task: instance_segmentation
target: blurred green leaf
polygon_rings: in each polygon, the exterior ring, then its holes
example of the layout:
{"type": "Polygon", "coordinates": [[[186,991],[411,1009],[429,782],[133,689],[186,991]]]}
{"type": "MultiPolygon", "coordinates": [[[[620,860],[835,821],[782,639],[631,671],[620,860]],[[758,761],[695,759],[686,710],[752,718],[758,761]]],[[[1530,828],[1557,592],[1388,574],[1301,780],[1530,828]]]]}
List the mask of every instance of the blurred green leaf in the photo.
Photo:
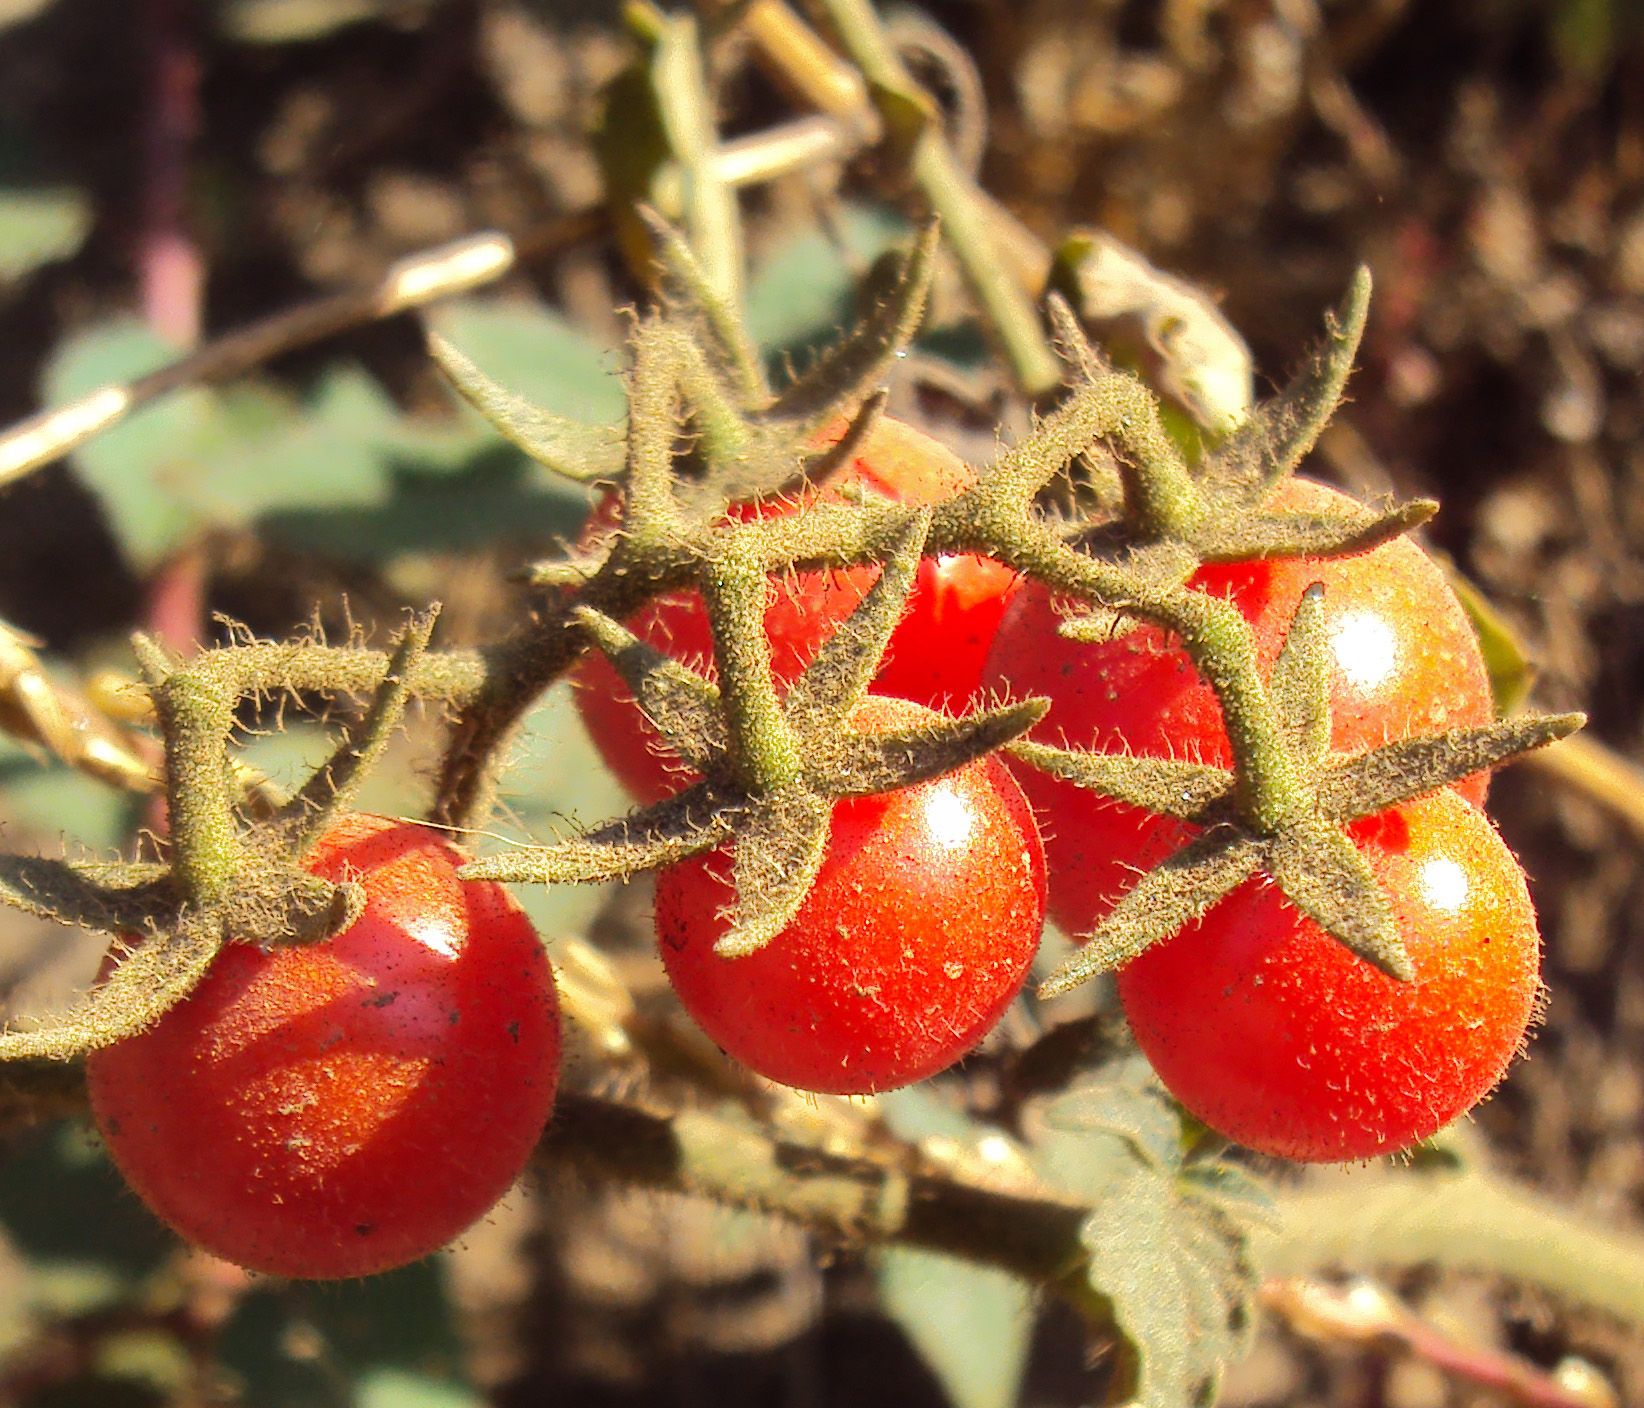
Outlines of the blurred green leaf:
{"type": "Polygon", "coordinates": [[[0,279],[15,279],[52,260],[64,258],[77,251],[92,223],[89,205],[84,194],[73,188],[41,188],[0,187],[0,279]]]}
{"type": "Polygon", "coordinates": [[[341,557],[384,561],[399,554],[453,552],[526,541],[533,542],[573,538],[586,517],[591,502],[585,487],[560,478],[536,475],[525,457],[508,445],[488,445],[473,451],[453,472],[388,457],[386,498],[375,505],[277,509],[261,517],[258,527],[271,539],[341,557]]]}
{"type": "Polygon", "coordinates": [[[361,1379],[355,1399],[357,1408],[478,1408],[489,1400],[470,1388],[447,1381],[436,1380],[391,1369],[375,1371],[361,1379]]]}
{"type": "Polygon", "coordinates": [[[73,852],[107,852],[121,846],[129,836],[134,815],[140,804],[131,796],[61,764],[29,752],[13,739],[0,738],[0,792],[4,795],[3,813],[41,836],[60,835],[73,852]]]}
{"type": "Polygon", "coordinates": [[[218,1339],[220,1363],[244,1383],[243,1398],[261,1408],[344,1408],[357,1404],[381,1408],[467,1405],[478,1401],[461,1374],[461,1349],[451,1316],[442,1259],[434,1257],[382,1275],[338,1283],[297,1283],[260,1289],[242,1299],[218,1339]]]}
{"type": "MultiPolygon", "coordinates": [[[[429,325],[500,385],[549,412],[591,423],[620,423],[626,412],[626,395],[619,375],[620,357],[585,334],[564,317],[543,306],[512,301],[461,299],[444,303],[428,315],[429,325]]],[[[483,425],[474,412],[474,424],[483,425]]]]}
{"type": "Polygon", "coordinates": [[[886,1249],[875,1255],[874,1264],[884,1309],[898,1323],[940,1381],[955,1408],[1010,1408],[1015,1403],[1033,1326],[1032,1294],[1026,1284],[1004,1272],[977,1266],[932,1253],[906,1249],[886,1249]]]}
{"type": "Polygon", "coordinates": [[[1441,562],[1475,632],[1490,680],[1496,715],[1505,718],[1526,708],[1535,679],[1536,670],[1517,632],[1477,587],[1448,562],[1441,562]]]}
{"type": "Polygon", "coordinates": [[[1134,1349],[1137,1382],[1126,1390],[1143,1408],[1184,1408],[1211,1398],[1224,1366],[1247,1352],[1257,1277],[1246,1250],[1252,1226],[1271,1220],[1271,1207],[1259,1185],[1236,1167],[1211,1160],[1187,1162],[1181,1120],[1143,1060],[1138,1058],[1111,1066],[1057,1098],[1044,1111],[1045,1136],[1034,1146],[1034,1162],[1043,1178],[1089,1200],[1094,1210],[1080,1231],[1089,1259],[1091,1288],[1112,1303],[1114,1317],[1134,1349]]]}
{"type": "MultiPolygon", "coordinates": [[[[1033,1326],[1033,1299],[1028,1286],[1008,1274],[932,1253],[888,1247],[875,1252],[872,1261],[885,1311],[898,1323],[944,1387],[955,1408],[1009,1408],[1015,1402],[1033,1326]]],[[[885,1093],[878,1098],[880,1115],[898,1136],[911,1142],[939,1136],[973,1148],[982,1136],[1001,1137],[998,1132],[971,1119],[963,1109],[942,1099],[931,1086],[920,1084],[885,1093]]]]}
{"type": "MultiPolygon", "coordinates": [[[[119,1286],[120,1278],[135,1278],[153,1269],[176,1245],[175,1237],[139,1205],[89,1129],[78,1122],[60,1122],[32,1132],[14,1142],[0,1165],[0,1220],[19,1249],[36,1261],[66,1265],[70,1275],[59,1289],[99,1303],[119,1286]]],[[[71,1307],[82,1312],[86,1304],[71,1307]]]]}
{"type": "MultiPolygon", "coordinates": [[[[294,399],[265,382],[248,381],[221,391],[193,388],[163,399],[89,442],[74,457],[79,472],[100,496],[121,542],[139,569],[152,566],[198,531],[211,526],[258,527],[294,546],[378,561],[406,551],[467,548],[508,536],[547,537],[574,531],[586,512],[586,493],[538,471],[474,417],[454,428],[435,430],[406,420],[371,378],[355,366],[329,368],[306,397],[294,399]]],[[[48,401],[55,404],[145,372],[167,359],[170,351],[147,329],[127,322],[97,328],[61,347],[45,376],[48,401]]]]}

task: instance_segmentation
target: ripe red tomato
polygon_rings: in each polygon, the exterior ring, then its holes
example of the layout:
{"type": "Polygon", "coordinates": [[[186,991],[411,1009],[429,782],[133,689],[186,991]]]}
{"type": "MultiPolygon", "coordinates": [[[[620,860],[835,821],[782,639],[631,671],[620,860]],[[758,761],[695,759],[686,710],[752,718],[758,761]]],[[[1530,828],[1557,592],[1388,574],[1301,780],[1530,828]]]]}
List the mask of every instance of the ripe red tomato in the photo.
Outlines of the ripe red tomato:
{"type": "MultiPolygon", "coordinates": [[[[874,685],[877,693],[898,695],[935,708],[962,707],[975,692],[994,632],[1019,579],[1001,563],[967,553],[923,560],[906,611],[891,640],[874,685]]],[[[691,777],[671,755],[605,657],[594,651],[573,674],[580,715],[607,765],[637,800],[652,803],[679,790],[691,777]]],[[[790,684],[877,580],[877,566],[802,573],[769,583],[764,624],[779,685],[790,684]]],[[[840,482],[861,484],[891,499],[919,504],[939,502],[971,484],[972,472],[953,452],[912,427],[882,417],[840,482]]],[[[636,635],[681,661],[712,671],[712,640],[705,608],[696,591],[681,591],[651,601],[625,623],[636,635]]],[[[750,518],[795,511],[796,503],[789,501],[742,508],[736,516],[750,518]]],[[[594,524],[608,527],[616,506],[611,500],[596,511],[594,524]]]]}
{"type": "MultiPolygon", "coordinates": [[[[957,1060],[988,1031],[1021,988],[1040,937],[1045,903],[1045,863],[1032,813],[1001,760],[990,756],[937,779],[890,793],[840,801],[834,806],[827,855],[814,885],[791,925],[755,954],[725,959],[712,951],[727,924],[718,912],[733,896],[729,853],[715,850],[658,873],[655,920],[662,957],[680,1001],[712,1039],[750,1069],[788,1085],[825,1093],[865,1093],[893,1088],[930,1076],[957,1060]]],[[[852,722],[862,732],[913,723],[931,713],[907,700],[868,697],[852,722]]]]}
{"type": "Polygon", "coordinates": [[[553,1106],[561,1050],[557,999],[546,955],[528,920],[501,885],[457,880],[461,857],[442,836],[426,827],[352,814],[330,829],[304,864],[316,875],[361,882],[367,905],[355,924],[323,944],[262,949],[244,943],[226,946],[194,992],[149,1029],[89,1056],[87,1074],[93,1112],[115,1161],[144,1202],[185,1238],[248,1269],[294,1278],[347,1278],[391,1269],[442,1247],[487,1211],[523,1169],[553,1106]]]}
{"type": "Polygon", "coordinates": [[[1470,1109],[1493,1088],[1521,1046],[1536,1005],[1539,944],[1534,912],[1519,865],[1483,814],[1448,789],[1353,824],[1348,831],[1388,896],[1417,977],[1407,985],[1389,978],[1336,943],[1261,876],[1248,881],[1177,935],[1146,950],[1117,974],[1119,994],[1131,1029],[1162,1080],[1193,1114],[1224,1135],[1270,1155],[1308,1161],[1354,1160],[1408,1147],[1470,1109]]]}
{"type": "MultiPolygon", "coordinates": [[[[1203,567],[1190,584],[1230,600],[1250,622],[1263,670],[1276,658],[1302,594],[1314,581],[1324,583],[1325,630],[1331,654],[1331,748],[1348,756],[1399,738],[1492,722],[1493,702],[1488,677],[1470,622],[1440,570],[1412,541],[1401,536],[1359,556],[1330,559],[1281,559],[1203,567]]],[[[1146,622],[1110,642],[1080,645],[1056,634],[1061,619],[1050,591],[1031,582],[1018,593],[1002,620],[984,675],[984,688],[1050,698],[1051,710],[1028,736],[1048,744],[1229,765],[1232,759],[1217,698],[1173,636],[1146,622]]],[[[1089,932],[1133,883],[1138,868],[1181,844],[1181,828],[1174,820],[1152,816],[1017,764],[1016,773],[1043,826],[1051,878],[1051,914],[1070,935],[1089,932]]],[[[1291,479],[1278,495],[1276,505],[1302,510],[1339,509],[1353,501],[1321,484],[1291,479]]],[[[1458,785],[1462,795],[1482,806],[1488,778],[1481,774],[1458,785]]]]}

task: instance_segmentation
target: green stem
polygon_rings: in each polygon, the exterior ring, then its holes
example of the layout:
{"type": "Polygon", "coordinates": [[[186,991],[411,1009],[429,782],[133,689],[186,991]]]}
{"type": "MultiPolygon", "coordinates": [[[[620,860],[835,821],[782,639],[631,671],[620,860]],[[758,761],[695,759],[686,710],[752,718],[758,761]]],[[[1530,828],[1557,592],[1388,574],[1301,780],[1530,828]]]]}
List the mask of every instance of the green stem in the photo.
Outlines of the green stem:
{"type": "Polygon", "coordinates": [[[730,734],[731,759],[740,781],[754,791],[771,791],[795,779],[803,768],[798,742],[783,713],[771,673],[771,653],[763,622],[767,584],[764,570],[741,554],[728,554],[706,567],[700,585],[708,609],[720,690],[730,734]]]}
{"type": "Polygon", "coordinates": [[[232,808],[233,793],[227,751],[238,694],[203,668],[177,670],[154,690],[155,707],[164,732],[167,774],[167,793],[174,871],[187,899],[201,909],[216,907],[228,894],[240,864],[240,848],[232,808]]]}
{"type": "MultiPolygon", "coordinates": [[[[983,194],[959,163],[942,134],[935,104],[912,81],[868,0],[820,0],[846,50],[878,93],[883,108],[887,95],[920,112],[923,128],[914,142],[910,160],[911,175],[942,222],[943,233],[953,249],[999,337],[1004,352],[1019,385],[1032,397],[1047,393],[1061,382],[1061,368],[1045,337],[1031,297],[1012,274],[1012,264],[998,243],[983,194]]],[[[907,114],[886,113],[888,127],[906,126],[907,114]]]]}

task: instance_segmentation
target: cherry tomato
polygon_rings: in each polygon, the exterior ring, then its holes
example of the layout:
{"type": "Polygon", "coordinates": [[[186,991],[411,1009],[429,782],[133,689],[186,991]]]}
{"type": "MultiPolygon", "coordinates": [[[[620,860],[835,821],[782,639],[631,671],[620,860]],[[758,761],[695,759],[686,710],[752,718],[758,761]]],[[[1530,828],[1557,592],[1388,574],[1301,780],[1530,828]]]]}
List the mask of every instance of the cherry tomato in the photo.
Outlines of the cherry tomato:
{"type": "Polygon", "coordinates": [[[196,989],[150,1028],[88,1057],[87,1073],[93,1113],[115,1161],[144,1202],[187,1240],[250,1269],[287,1277],[348,1278],[390,1269],[438,1249],[487,1211],[523,1168],[553,1107],[561,1049],[557,1000],[547,957],[528,920],[501,885],[457,880],[461,856],[436,831],[380,817],[354,814],[337,821],[304,863],[317,876],[358,879],[366,891],[366,909],[350,928],[321,944],[263,949],[244,943],[225,947],[196,989]]]}
{"type": "Polygon", "coordinates": [[[1521,1046],[1537,1002],[1539,939],[1522,870],[1483,814],[1448,789],[1356,823],[1348,831],[1387,894],[1416,972],[1415,982],[1398,983],[1355,956],[1298,913],[1277,889],[1260,876],[1247,882],[1175,936],[1146,950],[1118,973],[1118,992],[1135,1037],[1163,1081],[1194,1115],[1227,1137],[1273,1156],[1312,1161],[1354,1160],[1408,1147],[1470,1109],[1493,1088],[1521,1046]]]}
{"type": "MultiPolygon", "coordinates": [[[[791,924],[754,955],[724,959],[712,950],[727,924],[718,912],[733,898],[730,855],[721,849],[658,873],[655,916],[661,953],[679,999],[710,1037],[749,1068],[776,1081],[821,1093],[864,1093],[898,1087],[929,1076],[958,1060],[990,1029],[1022,986],[1040,936],[1046,895],[1043,855],[1031,811],[1001,760],[990,756],[937,779],[894,792],[837,802],[833,810],[827,854],[813,887],[791,924]]],[[[914,723],[931,713],[910,701],[868,697],[852,722],[862,732],[914,723]]]]}
{"type": "MultiPolygon", "coordinates": [[[[1325,629],[1331,655],[1331,747],[1347,756],[1403,737],[1492,722],[1493,704],[1488,677],[1470,622],[1440,570],[1410,539],[1400,537],[1358,556],[1330,559],[1282,559],[1203,567],[1190,584],[1230,600],[1250,622],[1263,670],[1276,658],[1303,592],[1314,582],[1324,583],[1325,629]]],[[[1047,744],[1229,765],[1232,759],[1217,698],[1173,636],[1146,622],[1106,643],[1076,644],[1056,634],[1061,618],[1051,592],[1036,582],[1019,591],[1001,623],[984,675],[984,686],[1021,696],[1045,695],[1052,708],[1029,736],[1047,744]]],[[[1053,917],[1070,934],[1088,933],[1133,883],[1139,867],[1180,844],[1179,824],[1106,799],[1019,764],[1017,774],[1044,827],[1053,917]]],[[[1321,484],[1291,479],[1276,498],[1277,505],[1301,510],[1342,509],[1353,501],[1321,484]]],[[[1482,774],[1460,783],[1460,793],[1482,805],[1488,779],[1482,774]]]]}
{"type": "MultiPolygon", "coordinates": [[[[993,635],[1019,578],[997,561],[969,554],[924,559],[903,617],[889,645],[874,686],[877,693],[899,695],[934,708],[961,708],[975,692],[993,635]]],[[[607,660],[595,651],[575,671],[576,698],[583,720],[608,767],[639,802],[653,802],[679,790],[692,778],[669,752],[607,660]]],[[[877,566],[822,572],[803,572],[770,581],[764,626],[779,686],[792,681],[878,579],[877,566]]],[[[840,482],[859,484],[895,500],[924,504],[947,499],[970,484],[972,471],[950,450],[904,423],[882,417],[840,482]]],[[[636,635],[682,661],[712,673],[712,640],[705,608],[696,591],[682,591],[653,600],[625,623],[636,635]]],[[[741,508],[735,516],[745,519],[796,511],[796,502],[773,502],[741,508]]],[[[607,527],[615,519],[614,499],[597,509],[592,527],[607,527]]]]}

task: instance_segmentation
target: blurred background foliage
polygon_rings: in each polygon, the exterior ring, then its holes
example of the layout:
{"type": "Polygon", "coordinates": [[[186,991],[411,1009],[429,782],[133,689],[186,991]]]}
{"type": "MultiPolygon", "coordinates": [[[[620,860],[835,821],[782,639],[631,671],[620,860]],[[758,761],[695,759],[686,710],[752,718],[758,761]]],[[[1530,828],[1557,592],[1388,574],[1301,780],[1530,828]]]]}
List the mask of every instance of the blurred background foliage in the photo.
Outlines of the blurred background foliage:
{"type": "MultiPolygon", "coordinates": [[[[1379,291],[1352,404],[1313,467],[1363,494],[1436,491],[1447,507],[1431,540],[1485,589],[1497,628],[1536,662],[1542,702],[1592,711],[1597,734],[1624,755],[1644,750],[1644,5],[1613,0],[931,0],[927,19],[898,19],[912,52],[958,51],[927,66],[988,190],[1048,246],[1077,226],[1100,226],[1208,290],[1252,348],[1263,386],[1285,373],[1360,259],[1374,267],[1379,291]]],[[[163,365],[245,322],[378,279],[395,259],[481,228],[505,231],[521,255],[503,282],[432,308],[427,321],[499,381],[551,409],[602,423],[619,420],[625,312],[645,298],[608,236],[601,95],[638,55],[613,4],[582,0],[0,0],[0,417],[14,419],[163,365]]],[[[178,1248],[123,1190],[83,1128],[66,1122],[10,1139],[0,1171],[0,1404],[238,1403],[409,1408],[463,1403],[1076,1405],[1124,1378],[1111,1359],[1092,1366],[1072,1313],[1000,1277],[913,1253],[814,1248],[794,1229],[669,1198],[558,1184],[523,1189],[452,1253],[386,1278],[334,1287],[275,1286],[178,1248]]],[[[418,318],[405,313],[292,346],[246,375],[165,396],[57,463],[0,484],[0,618],[36,639],[53,680],[92,691],[139,625],[185,650],[239,620],[260,634],[384,635],[408,605],[440,597],[445,645],[494,639],[521,608],[517,569],[574,535],[588,505],[462,409],[427,362],[418,318]]],[[[1550,1015],[1535,1052],[1477,1121],[1493,1161],[1565,1204],[1632,1230],[1644,1216],[1644,907],[1634,836],[1612,812],[1525,769],[1497,785],[1502,825],[1532,872],[1549,942],[1550,1015]]],[[[826,159],[743,194],[748,321],[779,375],[849,322],[857,288],[918,212],[890,159],[826,159]]],[[[1395,1288],[1458,1342],[1522,1357],[1589,1403],[1644,1390],[1638,1332],[1487,1270],[1399,1269],[1395,1288]]],[[[926,334],[892,389],[893,406],[976,457],[1027,422],[959,280],[944,270],[926,334]]],[[[1235,1403],[1380,1402],[1411,1408],[1472,1400],[1419,1354],[1269,1327],[1223,1389],[1235,1403]]],[[[147,804],[0,739],[0,834],[9,848],[108,852],[130,844],[147,804]]],[[[528,720],[490,832],[536,838],[621,809],[560,688],[528,720]]],[[[660,991],[638,888],[523,895],[553,946],[592,935],[643,1006],[660,991]]],[[[807,110],[754,60],[737,21],[755,6],[703,6],[721,131],[745,137],[807,110]]],[[[1,914],[0,981],[15,1013],[57,1004],[94,972],[99,942],[1,914]]],[[[904,1139],[972,1146],[1002,1068],[985,1053],[958,1082],[881,1101],[875,1115],[904,1139]]],[[[324,755],[321,723],[245,716],[247,760],[286,779],[324,755]]],[[[433,720],[415,721],[364,804],[414,814],[426,794],[433,720]]],[[[633,1074],[583,1050],[572,1083],[618,1087],[633,1074]]]]}

